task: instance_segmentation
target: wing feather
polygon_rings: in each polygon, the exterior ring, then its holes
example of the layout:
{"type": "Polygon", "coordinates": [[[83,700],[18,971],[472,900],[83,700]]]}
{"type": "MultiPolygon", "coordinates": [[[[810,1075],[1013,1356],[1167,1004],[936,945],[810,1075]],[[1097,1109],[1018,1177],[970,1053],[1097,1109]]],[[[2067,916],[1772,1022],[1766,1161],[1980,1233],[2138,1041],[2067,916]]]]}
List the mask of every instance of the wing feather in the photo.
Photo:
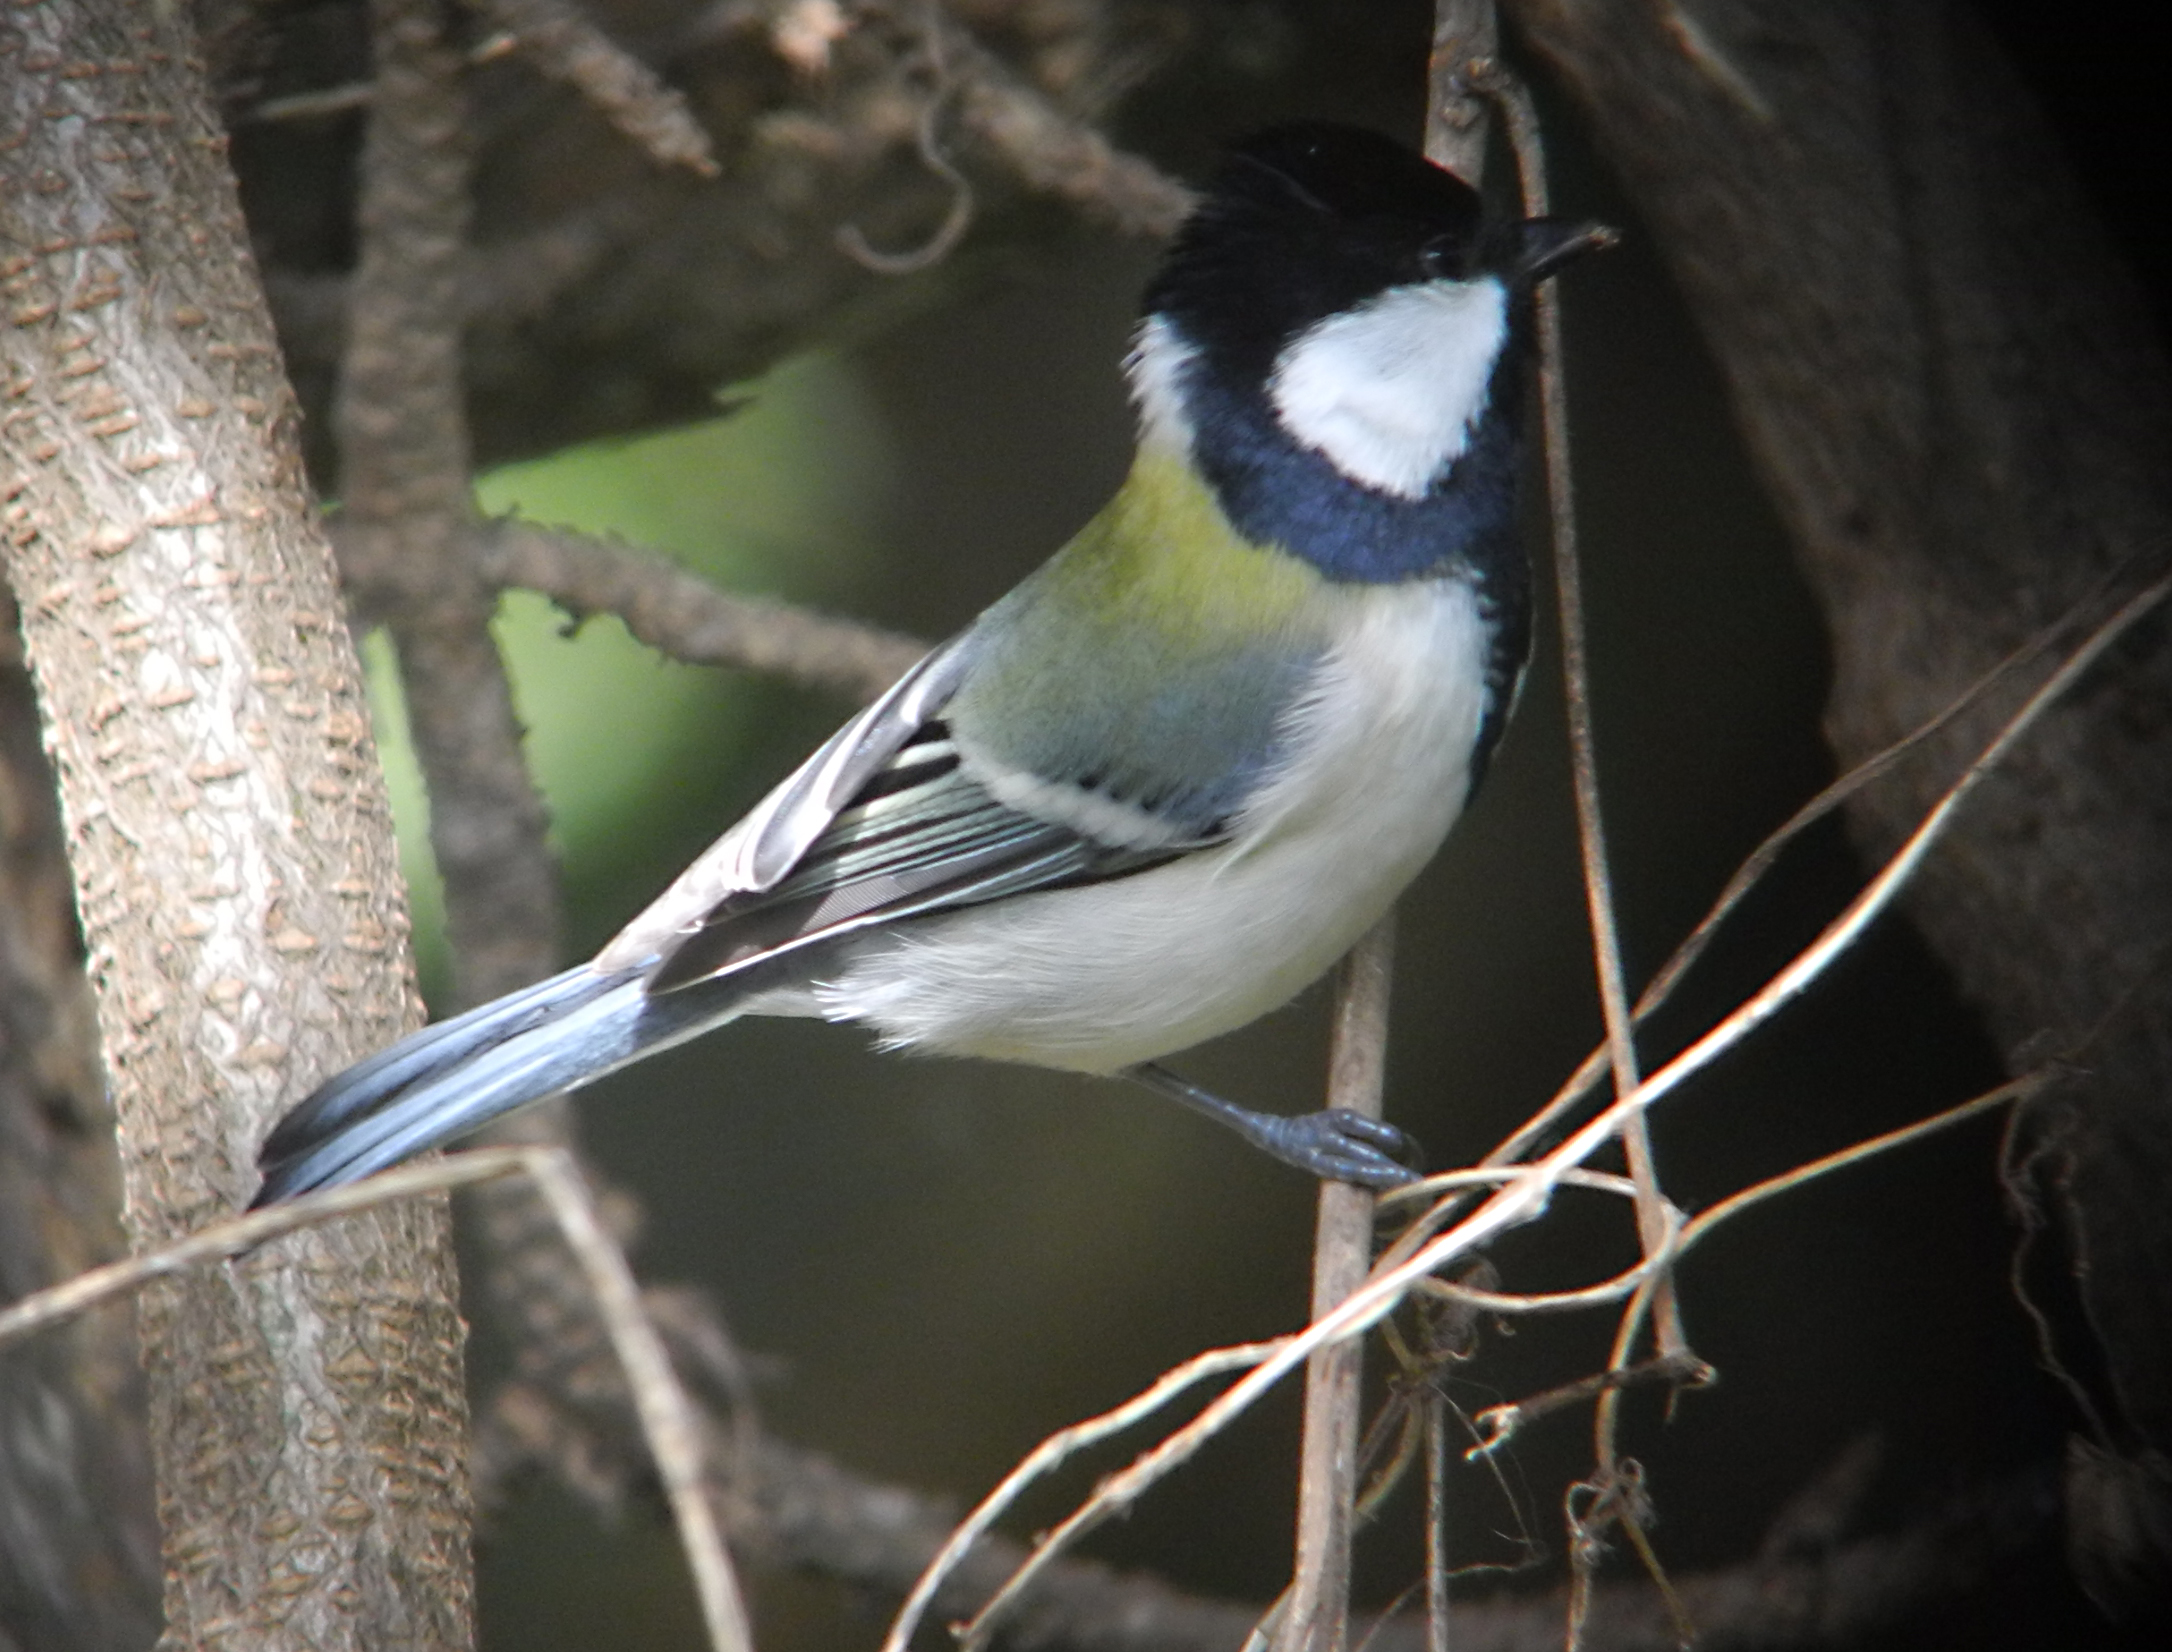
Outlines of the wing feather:
{"type": "Polygon", "coordinates": [[[843,810],[949,700],[970,664],[972,632],[931,651],[884,694],[853,718],[680,874],[675,881],[600,951],[592,965],[601,972],[648,968],[702,924],[707,914],[732,895],[769,888],[788,875],[843,810]]]}
{"type": "Polygon", "coordinates": [[[1208,806],[1208,795],[1240,797],[1273,760],[1280,717],[1307,661],[1283,661],[1264,675],[1248,657],[1216,662],[1214,704],[1237,701],[1248,718],[1204,787],[1175,784],[1146,764],[1134,775],[1067,758],[1047,765],[1022,750],[1003,756],[955,733],[947,715],[952,699],[992,646],[985,623],[932,653],[840,731],[713,846],[598,956],[595,968],[644,971],[649,994],[663,994],[879,923],[968,906],[1007,895],[1121,877],[1224,839],[1229,811],[1208,806]]]}
{"type": "Polygon", "coordinates": [[[1192,845],[1147,851],[1100,842],[1069,826],[1042,819],[997,801],[960,765],[943,724],[936,720],[869,778],[788,873],[770,888],[728,893],[672,946],[649,977],[649,991],[661,993],[872,924],[970,905],[1006,895],[1115,876],[1169,859],[1192,845]]]}

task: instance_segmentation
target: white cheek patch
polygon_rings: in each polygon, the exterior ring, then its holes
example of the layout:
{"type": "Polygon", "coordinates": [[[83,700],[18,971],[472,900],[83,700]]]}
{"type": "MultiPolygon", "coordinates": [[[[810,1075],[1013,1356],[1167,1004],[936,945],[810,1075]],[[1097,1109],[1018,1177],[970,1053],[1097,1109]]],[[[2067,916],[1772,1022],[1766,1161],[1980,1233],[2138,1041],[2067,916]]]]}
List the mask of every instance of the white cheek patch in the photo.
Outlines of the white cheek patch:
{"type": "Polygon", "coordinates": [[[1188,455],[1193,438],[1180,381],[1183,372],[1197,354],[1197,347],[1183,336],[1168,317],[1154,314],[1142,322],[1125,365],[1140,418],[1142,445],[1188,455]]]}
{"type": "Polygon", "coordinates": [[[1354,310],[1318,323],[1292,340],[1279,356],[1268,390],[1278,419],[1292,439],[1319,452],[1353,481],[1405,498],[1418,499],[1446,466],[1464,452],[1472,429],[1486,409],[1490,380],[1507,336],[1507,297],[1500,281],[1490,277],[1468,282],[1445,281],[1392,288],[1354,310]]]}

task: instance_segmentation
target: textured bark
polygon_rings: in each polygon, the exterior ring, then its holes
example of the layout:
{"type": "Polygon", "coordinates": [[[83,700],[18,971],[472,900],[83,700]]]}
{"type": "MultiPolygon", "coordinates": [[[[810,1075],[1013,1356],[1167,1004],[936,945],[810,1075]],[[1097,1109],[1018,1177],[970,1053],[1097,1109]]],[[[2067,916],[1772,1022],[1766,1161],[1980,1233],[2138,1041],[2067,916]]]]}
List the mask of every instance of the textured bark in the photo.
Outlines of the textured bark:
{"type": "MultiPolygon", "coordinates": [[[[12,597],[0,586],[0,1306],[121,1254],[120,1187],[111,1116],[100,1077],[51,772],[41,752],[35,702],[19,648],[12,597]]],[[[116,1311],[11,1352],[0,1366],[0,1645],[54,1652],[135,1652],[156,1638],[160,1573],[141,1373],[131,1314],[116,1311]]]]}
{"type": "MultiPolygon", "coordinates": [[[[2062,167],[2054,138],[1973,14],[1940,0],[1702,0],[1692,8],[1520,0],[1510,14],[1580,102],[1674,270],[1729,383],[1738,416],[1829,619],[1835,671],[1826,727],[1843,760],[1859,758],[1920,721],[1993,661],[2132,557],[2152,573],[2172,532],[2172,381],[2146,309],[2062,167]]],[[[2068,1347],[2077,1370],[2099,1372],[2092,1420],[2107,1447],[2138,1462],[2172,1446],[2172,1032],[2162,1001],[2172,884],[2172,660],[2156,621],[2031,738],[1918,881],[1910,911],[2016,1065],[2071,1049],[2086,1070],[2032,1108],[2027,1187],[2059,1227],[2095,1351],[2068,1347]]],[[[1941,781],[1922,764],[1855,807],[1853,826],[1873,854],[1893,847],[1941,781]]],[[[2148,1524],[2147,1509],[2107,1509],[2102,1495],[2073,1502],[2084,1578],[2111,1599],[2097,1523],[2148,1524]]],[[[2165,1496],[2163,1475],[2128,1482],[2132,1497],[2165,1496]]]]}
{"type": "MultiPolygon", "coordinates": [[[[130,1239],[148,1246],[232,1210],[252,1190],[254,1148],[271,1119],[314,1081],[416,1023],[387,811],[331,566],[300,478],[294,409],[250,262],[225,153],[179,13],[152,0],[53,0],[12,9],[0,35],[0,256],[5,258],[5,522],[8,565],[56,767],[120,1145],[130,1239]]],[[[166,1642],[326,1648],[463,1647],[470,1638],[460,1341],[442,1207],[418,1206],[282,1244],[242,1265],[146,1291],[139,1305],[164,1539],[166,1642]]]]}

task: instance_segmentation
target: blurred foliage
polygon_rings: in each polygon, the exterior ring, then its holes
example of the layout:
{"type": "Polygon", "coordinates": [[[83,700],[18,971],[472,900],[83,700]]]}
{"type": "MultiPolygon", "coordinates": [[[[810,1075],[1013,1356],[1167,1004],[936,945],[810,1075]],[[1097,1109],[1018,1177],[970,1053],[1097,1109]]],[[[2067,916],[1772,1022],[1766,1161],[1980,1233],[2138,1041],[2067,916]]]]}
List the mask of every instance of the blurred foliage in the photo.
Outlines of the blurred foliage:
{"type": "MultiPolygon", "coordinates": [[[[675,559],[725,587],[832,605],[848,601],[882,547],[885,509],[894,487],[893,449],[879,414],[850,364],[818,353],[785,363],[757,383],[719,394],[730,410],[702,423],[632,440],[596,443],[490,472],[477,480],[479,509],[616,537],[675,559]]],[[[573,625],[546,598],[515,591],[502,598],[496,625],[527,734],[527,752],[551,814],[553,841],[571,883],[583,883],[656,815],[676,813],[694,775],[707,777],[742,760],[759,697],[737,676],[666,660],[632,638],[614,617],[573,625]]],[[[387,636],[378,631],[364,645],[371,691],[416,924],[415,946],[426,993],[436,1000],[449,978],[441,889],[427,837],[428,804],[406,730],[404,703],[387,636]]]]}

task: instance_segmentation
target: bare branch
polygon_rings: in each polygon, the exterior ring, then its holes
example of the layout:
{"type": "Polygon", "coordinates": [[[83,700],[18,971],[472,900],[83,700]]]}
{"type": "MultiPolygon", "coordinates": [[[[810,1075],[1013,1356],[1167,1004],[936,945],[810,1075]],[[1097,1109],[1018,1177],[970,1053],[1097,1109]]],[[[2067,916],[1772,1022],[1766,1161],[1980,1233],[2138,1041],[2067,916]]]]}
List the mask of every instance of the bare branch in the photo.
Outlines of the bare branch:
{"type": "Polygon", "coordinates": [[[1207,1380],[1256,1365],[1280,1345],[1272,1342],[1209,1351],[1168,1372],[1142,1394],[1107,1413],[1072,1426],[1048,1438],[1024,1460],[947,1537],[909,1592],[883,1642],[883,1652],[906,1652],[926,1610],[966,1557],[1028,1488],[1080,1452],[1133,1427],[1207,1380]]]}
{"type": "MultiPolygon", "coordinates": [[[[1969,713],[1979,710],[2018,674],[2096,612],[2127,570],[2116,570],[2066,614],[2044,626],[1920,724],[1834,780],[1771,832],[1738,866],[1712,904],[1640,994],[1633,1013],[1639,1023],[1662,1007],[1705,951],[1723,925],[1793,843],[1969,713]]],[[[1581,1063],[1548,1105],[1525,1122],[1481,1161],[1488,1165],[1511,1163],[1524,1156],[1580,1104],[1607,1069],[1609,1049],[1603,1044],[1581,1063]]]]}
{"type": "MultiPolygon", "coordinates": [[[[213,1263],[244,1259],[275,1241],[359,1213],[376,1210],[424,1195],[507,1177],[524,1170],[523,1149],[485,1149],[405,1166],[364,1181],[238,1216],[227,1216],[166,1244],[93,1269],[23,1299],[0,1312],[0,1346],[39,1333],[138,1292],[156,1281],[173,1278],[213,1263]]],[[[271,1258],[257,1262],[250,1271],[260,1271],[271,1258]]]]}
{"type": "MultiPolygon", "coordinates": [[[[1636,1088],[1640,1075],[1606,850],[1589,690],[1589,673],[1562,344],[1560,296],[1554,283],[1544,283],[1534,296],[1539,340],[1539,376],[1564,688],[1580,849],[1589,921],[1615,1095],[1624,1097],[1636,1088]]],[[[1543,217],[1551,211],[1542,135],[1528,89],[1497,62],[1474,72],[1474,84],[1499,105],[1516,156],[1525,217],[1543,217]]],[[[1661,1194],[1647,1126],[1640,1114],[1625,1122],[1623,1149],[1640,1190],[1639,1227],[1647,1255],[1654,1254],[1665,1230],[1661,1194]]],[[[1679,1359],[1686,1350],[1673,1292],[1662,1280],[1656,1287],[1662,1356],[1679,1359]]],[[[1612,1455],[1615,1409],[1611,1390],[1603,1399],[1597,1446],[1603,1472],[1612,1455]]]]}
{"type": "Polygon", "coordinates": [[[621,619],[635,638],[680,662],[758,672],[865,700],[874,699],[926,651],[926,643],[854,621],[828,616],[774,600],[727,593],[659,556],[569,531],[502,519],[478,524],[474,530],[479,570],[494,585],[536,590],[577,617],[608,613],[621,619]]]}
{"type": "Polygon", "coordinates": [[[1003,158],[1029,189],[1061,198],[1124,234],[1163,236],[1172,233],[1196,199],[1189,188],[1140,157],[1117,148],[1095,126],[1061,109],[988,51],[940,7],[931,8],[940,37],[947,83],[957,102],[960,120],[1003,158]]]}
{"type": "MultiPolygon", "coordinates": [[[[1513,17],[1584,111],[1694,314],[1751,451],[1829,624],[1833,686],[1823,725],[1845,763],[1891,743],[2121,561],[2160,556],[2172,533],[2172,373],[2158,320],[2030,88],[1975,8],[1866,0],[1787,8],[1746,0],[1629,8],[1517,0],[1513,17]]],[[[2172,922],[2172,650],[2133,648],[2019,760],[1915,892],[1911,913],[2017,1070],[2042,1035],[2073,1043],[2144,979],[2172,922]]],[[[2153,1453],[2172,1451],[2172,1343],[2165,1334],[2172,1215],[2161,1195],[2172,1163],[2172,1045],[2161,1010],[2096,1043],[2089,1070],[2033,1099],[2031,1127],[2051,1143],[2036,1192],[2064,1250],[2100,1404],[2153,1453]]],[[[1850,825],[1877,854],[1906,838],[1938,783],[1925,773],[1853,800],[1850,825]]]]}
{"type": "MultiPolygon", "coordinates": [[[[1201,1411],[1197,1418],[1104,1480],[1087,1500],[1046,1535],[974,1622],[978,1633],[1011,1605],[1057,1557],[1195,1455],[1212,1438],[1318,1349],[1362,1334],[1393,1311],[1421,1277],[1478,1252],[1505,1233],[1543,1216],[1556,1189],[1629,1122],[1739,1043],[1809,987],[1888,908],[1968,797],[2023,735],[2137,622],[2172,593],[2172,576],[2141,592],[2099,628],[2009,720],[1872,881],[1819,936],[1722,1022],[1537,1162],[1505,1168],[1507,1184],[1451,1230],[1414,1249],[1393,1247],[1361,1288],[1295,1336],[1201,1411]]],[[[1656,1266],[1639,1291],[1640,1298],[1660,1275],[1656,1266]]]]}
{"type": "Polygon", "coordinates": [[[372,29],[377,81],[363,160],[362,247],[336,415],[340,440],[344,569],[369,607],[387,616],[407,682],[412,735],[430,795],[432,840],[444,885],[461,1001],[481,1002],[540,977],[555,963],[557,896],[542,805],[524,768],[509,688],[489,630],[496,594],[473,569],[464,535],[472,514],[461,371],[461,281],[470,153],[460,55],[440,33],[444,14],[433,0],[375,0],[372,29]]]}
{"type": "Polygon", "coordinates": [[[1476,187],[1483,179],[1488,133],[1488,102],[1471,81],[1472,67],[1491,63],[1498,48],[1498,22],[1494,0],[1437,0],[1429,63],[1429,105],[1424,147],[1427,157],[1476,187]]]}
{"type": "Polygon", "coordinates": [[[519,1147],[478,1150],[401,1168],[346,1186],[219,1222],[156,1250],[88,1272],[0,1311],[0,1346],[207,1263],[246,1258],[274,1239],[429,1193],[522,1175],[535,1185],[584,1279],[612,1342],[650,1449],[664,1481],[699,1592],[714,1652],[751,1652],[751,1640],[733,1572],[708,1502],[695,1413],[643,1308],[631,1270],[605,1227],[570,1152],[560,1148],[519,1147]]]}
{"type": "Polygon", "coordinates": [[[570,85],[662,166],[682,166],[702,177],[715,177],[719,171],[708,136],[689,111],[684,96],[564,0],[474,0],[479,12],[510,37],[513,47],[541,73],[570,85]]]}
{"type": "Polygon", "coordinates": [[[692,1405],[680,1385],[663,1345],[642,1310],[639,1289],[622,1252],[605,1229],[569,1151],[527,1150],[524,1163],[586,1276],[595,1305],[608,1330],[643,1429],[665,1485],[696,1585],[714,1652],[751,1652],[751,1634],[732,1568],[708,1500],[701,1439],[692,1405]]]}

